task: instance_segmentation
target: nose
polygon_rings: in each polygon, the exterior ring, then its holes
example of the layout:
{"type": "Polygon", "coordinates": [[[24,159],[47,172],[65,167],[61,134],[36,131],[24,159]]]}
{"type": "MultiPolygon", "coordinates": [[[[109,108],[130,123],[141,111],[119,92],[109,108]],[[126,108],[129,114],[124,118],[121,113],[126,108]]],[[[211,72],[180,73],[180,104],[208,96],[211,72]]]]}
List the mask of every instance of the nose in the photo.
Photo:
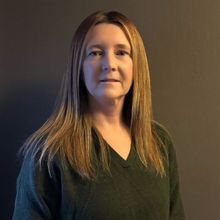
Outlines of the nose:
{"type": "Polygon", "coordinates": [[[117,67],[116,69],[116,61],[114,55],[115,54],[113,54],[110,52],[106,52],[104,57],[103,58],[102,63],[102,67],[103,71],[111,72],[112,71],[116,71],[117,67]]]}

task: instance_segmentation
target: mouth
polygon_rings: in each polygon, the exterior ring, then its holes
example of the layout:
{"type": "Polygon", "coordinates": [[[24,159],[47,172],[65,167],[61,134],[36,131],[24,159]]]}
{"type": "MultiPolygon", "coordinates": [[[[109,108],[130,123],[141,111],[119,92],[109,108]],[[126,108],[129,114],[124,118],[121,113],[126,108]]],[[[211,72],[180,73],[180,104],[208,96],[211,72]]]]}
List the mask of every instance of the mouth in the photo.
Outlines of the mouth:
{"type": "Polygon", "coordinates": [[[104,80],[100,80],[100,82],[121,82],[119,80],[115,79],[102,79],[104,80]]]}

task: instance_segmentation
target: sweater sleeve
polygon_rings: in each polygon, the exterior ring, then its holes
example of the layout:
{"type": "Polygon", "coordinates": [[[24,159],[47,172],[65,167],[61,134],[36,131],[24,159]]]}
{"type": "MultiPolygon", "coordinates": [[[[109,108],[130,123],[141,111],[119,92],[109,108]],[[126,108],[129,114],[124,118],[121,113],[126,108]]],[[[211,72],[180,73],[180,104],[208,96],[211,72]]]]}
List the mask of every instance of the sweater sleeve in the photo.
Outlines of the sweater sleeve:
{"type": "Polygon", "coordinates": [[[59,190],[58,183],[55,177],[54,172],[50,176],[46,164],[40,166],[32,157],[26,156],[24,159],[19,175],[17,179],[15,204],[13,216],[13,220],[42,220],[59,219],[59,213],[58,215],[59,205],[59,190]]]}
{"type": "Polygon", "coordinates": [[[179,179],[178,168],[176,153],[175,151],[173,142],[169,134],[168,135],[169,138],[168,138],[169,164],[169,169],[170,189],[170,220],[185,220],[185,218],[183,206],[181,196],[179,179]]]}
{"type": "Polygon", "coordinates": [[[157,122],[154,122],[154,128],[156,128],[157,133],[165,145],[166,147],[166,152],[168,165],[167,172],[169,178],[170,192],[170,212],[169,210],[170,215],[169,219],[172,220],[185,220],[185,217],[183,205],[181,197],[180,185],[179,180],[178,166],[176,153],[173,140],[172,141],[172,137],[167,129],[162,125],[157,122]]]}

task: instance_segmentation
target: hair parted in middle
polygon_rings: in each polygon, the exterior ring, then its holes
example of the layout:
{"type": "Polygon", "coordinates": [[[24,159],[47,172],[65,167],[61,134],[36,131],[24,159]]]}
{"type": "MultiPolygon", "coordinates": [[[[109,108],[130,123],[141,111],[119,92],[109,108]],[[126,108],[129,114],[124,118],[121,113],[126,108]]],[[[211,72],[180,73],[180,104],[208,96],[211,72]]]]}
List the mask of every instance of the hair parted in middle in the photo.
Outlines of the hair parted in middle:
{"type": "Polygon", "coordinates": [[[64,76],[59,96],[53,113],[43,126],[34,133],[25,143],[25,148],[26,152],[33,148],[33,155],[40,153],[39,163],[46,156],[49,170],[50,165],[56,153],[58,153],[63,161],[67,160],[72,167],[82,178],[91,179],[96,178],[96,173],[95,160],[101,162],[102,169],[110,173],[108,151],[104,140],[93,124],[89,110],[88,101],[88,93],[83,80],[83,73],[82,68],[85,57],[85,51],[88,39],[87,38],[88,34],[94,26],[104,23],[116,25],[121,28],[130,43],[131,49],[131,56],[133,63],[133,84],[125,98],[123,110],[124,123],[129,127],[132,136],[132,140],[135,145],[138,155],[144,167],[153,166],[158,173],[162,175],[165,174],[162,154],[160,150],[160,146],[165,147],[153,128],[153,123],[151,93],[150,77],[147,58],[143,41],[136,27],[127,17],[120,13],[115,11],[106,12],[98,11],[87,17],[79,26],[76,31],[72,40],[71,49],[66,72],[64,76]],[[97,134],[99,145],[98,153],[95,155],[94,139],[93,130],[97,134]]]}

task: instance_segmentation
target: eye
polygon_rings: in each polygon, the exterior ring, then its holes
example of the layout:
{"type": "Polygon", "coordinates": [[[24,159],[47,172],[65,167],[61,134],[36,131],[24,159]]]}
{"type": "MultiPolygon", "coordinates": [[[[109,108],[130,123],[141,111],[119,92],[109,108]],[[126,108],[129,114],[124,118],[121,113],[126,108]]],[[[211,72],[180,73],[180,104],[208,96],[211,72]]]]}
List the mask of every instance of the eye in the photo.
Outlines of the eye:
{"type": "Polygon", "coordinates": [[[117,52],[116,50],[116,55],[122,56],[129,55],[130,57],[130,53],[128,51],[124,50],[118,50],[117,52]]]}
{"type": "Polygon", "coordinates": [[[103,54],[103,52],[99,50],[93,50],[95,51],[90,51],[88,54],[88,56],[93,57],[102,56],[103,54]]]}

